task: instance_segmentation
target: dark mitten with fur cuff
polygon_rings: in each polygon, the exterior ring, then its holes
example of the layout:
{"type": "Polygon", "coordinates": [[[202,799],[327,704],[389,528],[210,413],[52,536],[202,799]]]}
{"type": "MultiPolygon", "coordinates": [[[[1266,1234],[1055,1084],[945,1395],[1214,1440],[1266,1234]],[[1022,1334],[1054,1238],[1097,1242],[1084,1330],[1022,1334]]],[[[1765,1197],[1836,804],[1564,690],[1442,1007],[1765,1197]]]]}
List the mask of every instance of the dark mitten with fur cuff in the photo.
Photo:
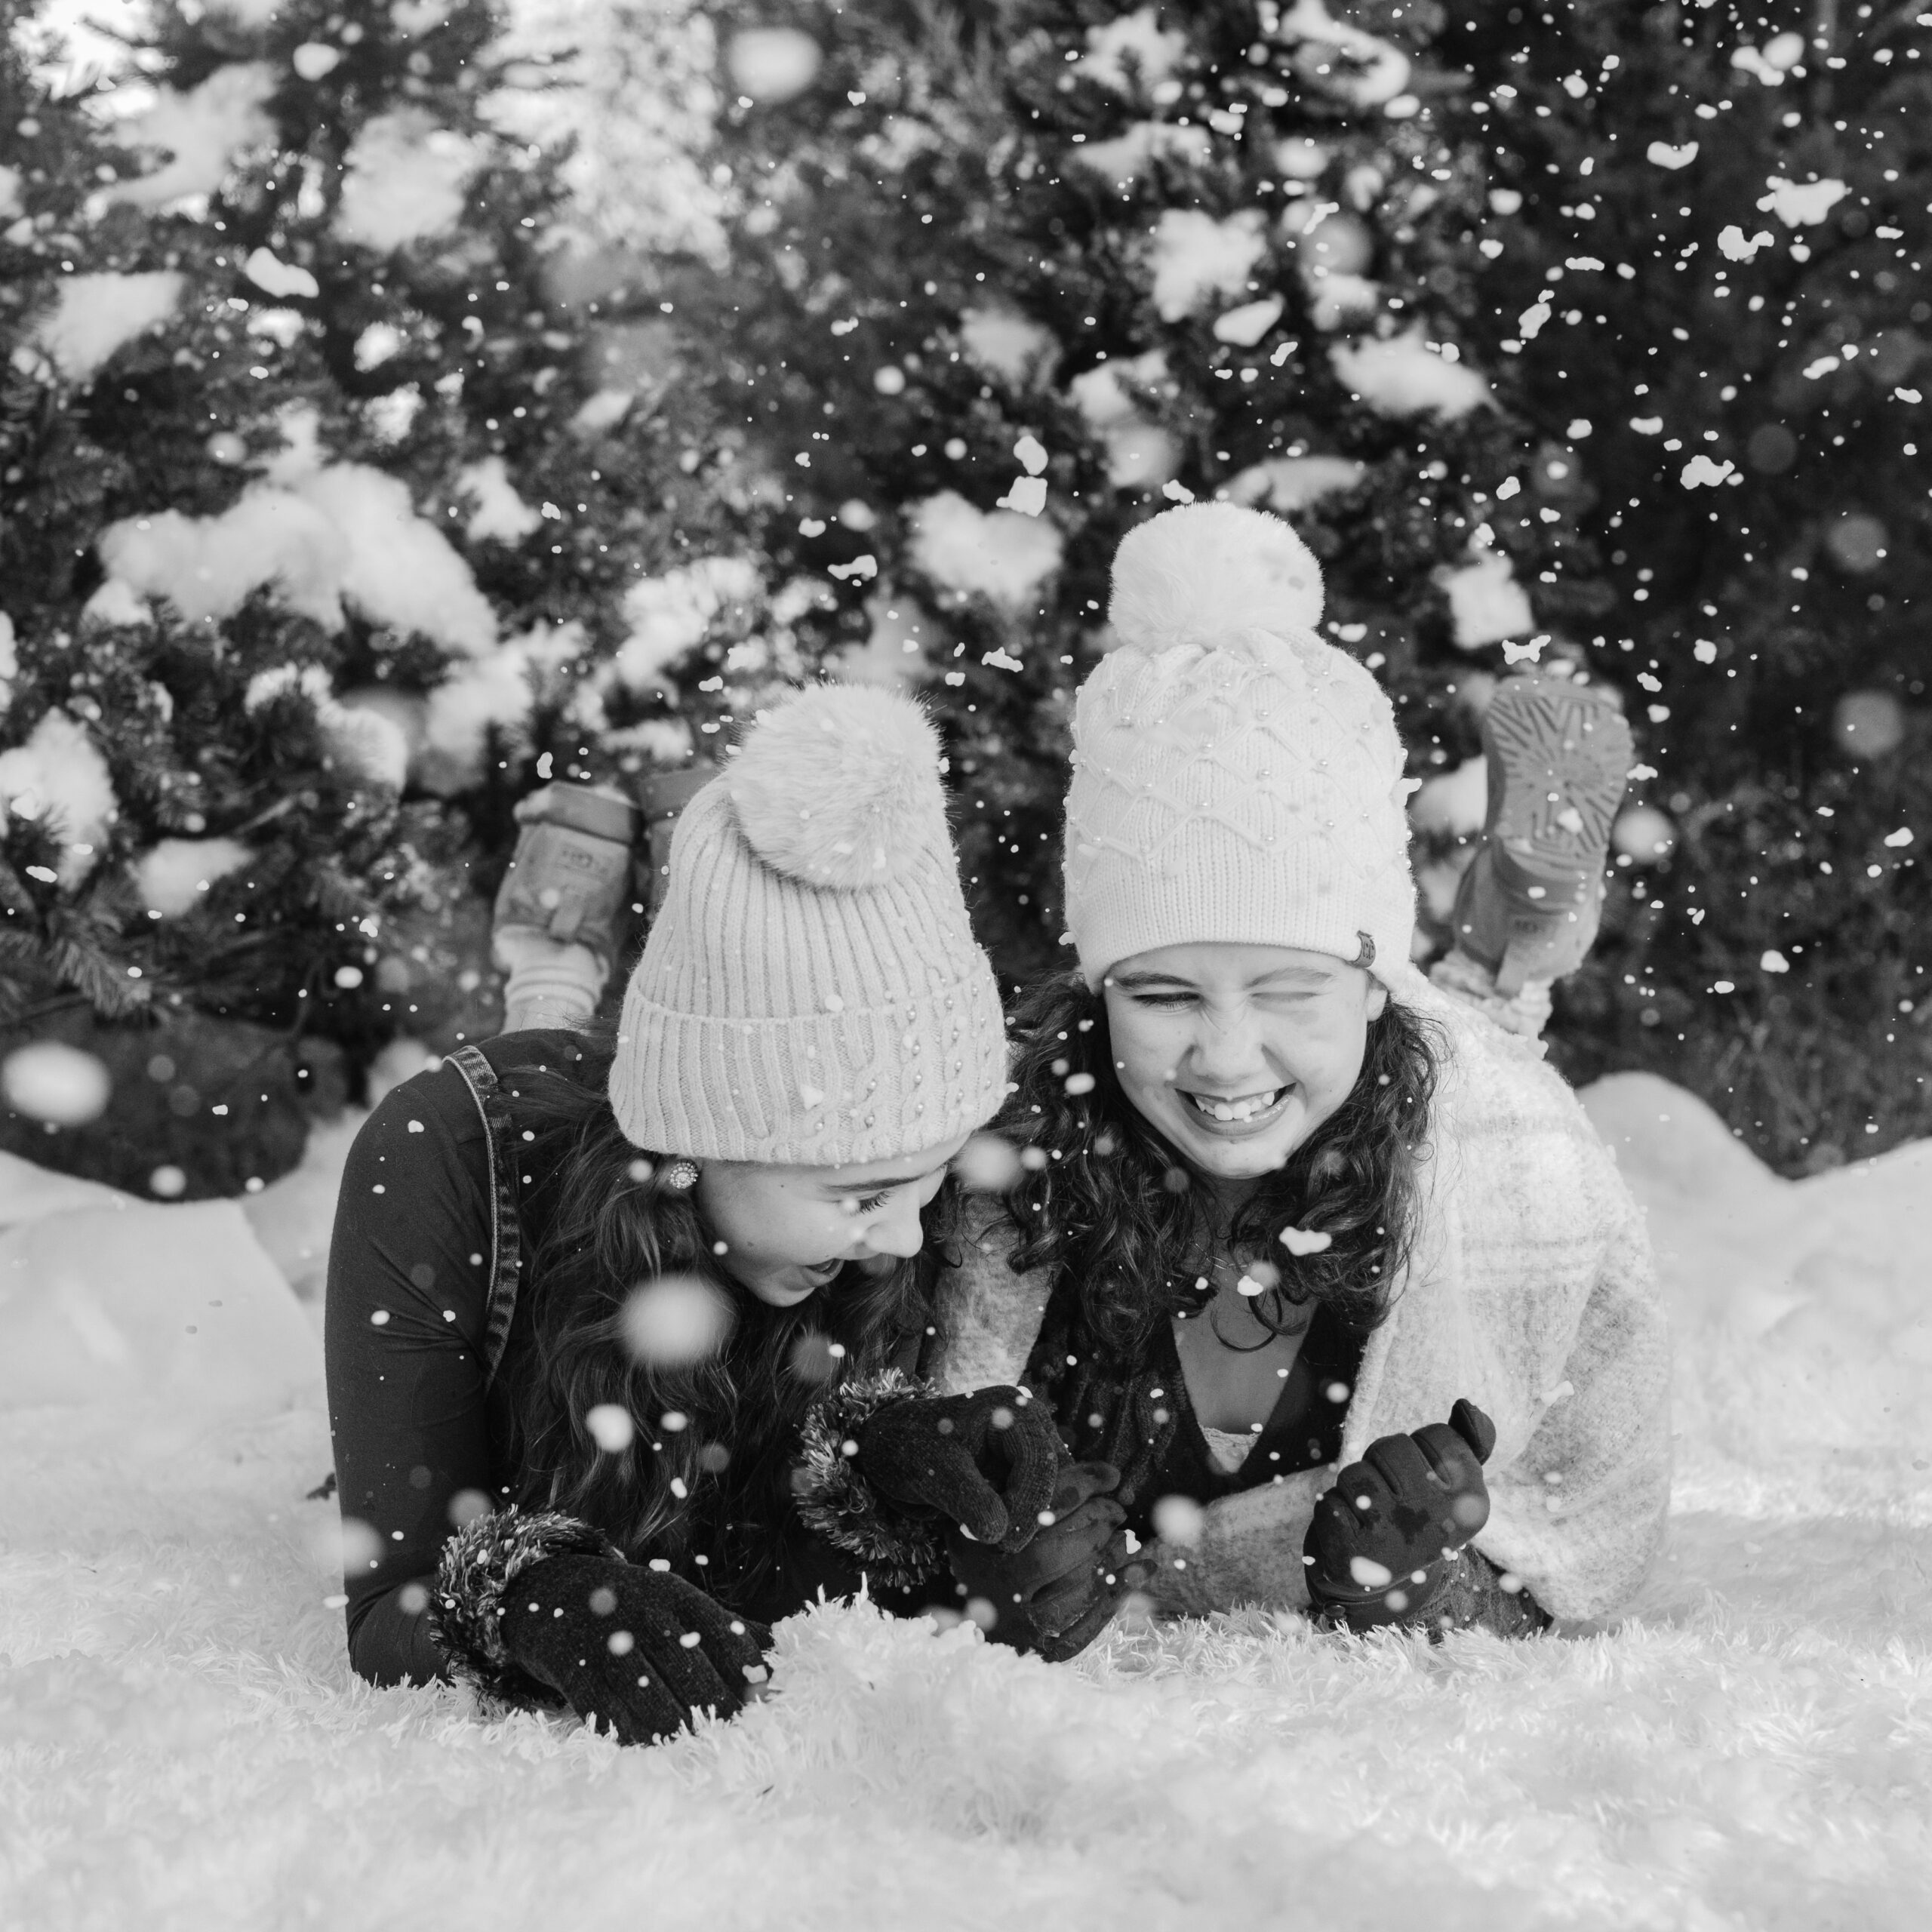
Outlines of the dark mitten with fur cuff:
{"type": "Polygon", "coordinates": [[[1125,1509],[1112,1497],[1120,1473],[1109,1464],[1072,1463],[1063,1472],[1045,1522],[1024,1550],[1009,1553],[954,1531],[946,1537],[946,1555],[958,1587],[976,1616],[990,1615],[991,1622],[983,1625],[992,1640],[1059,1662],[1076,1654],[1104,1627],[1125,1590],[1125,1509]]]}
{"type": "Polygon", "coordinates": [[[1309,1595],[1318,1617],[1358,1632],[1392,1625],[1451,1625],[1472,1621],[1467,1602],[1478,1581],[1466,1548],[1487,1521],[1490,1503],[1481,1467],[1495,1444],[1494,1426],[1476,1405],[1463,1398],[1454,1404],[1449,1423],[1376,1440],[1358,1462],[1339,1471],[1334,1487],[1317,1500],[1304,1544],[1309,1595]]]}
{"type": "Polygon", "coordinates": [[[960,1525],[977,1541],[1013,1552],[1033,1538],[1054,1493],[1065,1452],[1050,1413],[1017,1387],[998,1386],[959,1395],[939,1395],[894,1370],[843,1383],[814,1410],[802,1432],[803,1459],[793,1484],[801,1517],[811,1527],[891,1586],[910,1585],[931,1576],[941,1566],[940,1525],[960,1525]]]}
{"type": "Polygon", "coordinates": [[[771,1634],[667,1570],[630,1564],[590,1527],[555,1512],[522,1514],[513,1509],[477,1518],[446,1543],[435,1582],[435,1622],[456,1675],[491,1703],[516,1707],[561,1702],[627,1744],[656,1742],[690,1727],[700,1711],[733,1716],[768,1675],[763,1660],[771,1634]]]}

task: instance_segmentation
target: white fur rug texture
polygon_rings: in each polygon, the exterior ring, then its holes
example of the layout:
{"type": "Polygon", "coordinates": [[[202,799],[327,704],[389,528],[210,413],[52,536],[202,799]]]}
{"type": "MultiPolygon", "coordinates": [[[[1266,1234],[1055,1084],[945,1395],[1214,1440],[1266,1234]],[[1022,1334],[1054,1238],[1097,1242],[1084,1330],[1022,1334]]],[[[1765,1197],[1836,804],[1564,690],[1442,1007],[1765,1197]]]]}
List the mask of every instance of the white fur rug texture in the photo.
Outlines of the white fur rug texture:
{"type": "Polygon", "coordinates": [[[1678,1322],[1679,1470],[1670,1548],[1641,1601],[1615,1628],[1537,1641],[1342,1640],[1260,1613],[1113,1632],[1075,1663],[1052,1667],[986,1644],[972,1627],[891,1623],[866,1607],[823,1608],[780,1626],[773,1695],[736,1720],[657,1749],[622,1750],[561,1718],[481,1721],[460,1693],[374,1690],[352,1678],[343,1653],[334,1507],[303,1498],[329,1463],[312,1325],[269,1252],[312,1262],[325,1186],[310,1172],[249,1206],[149,1207],[11,1164],[0,1170],[0,1923],[12,1932],[284,1927],[917,1932],[917,1928],[1310,1927],[1312,1932],[1663,1927],[1877,1932],[1932,1921],[1932,1144],[1793,1185],[1769,1175],[1691,1098],[1654,1079],[1619,1076],[1586,1097],[1647,1205],[1678,1322]]]}

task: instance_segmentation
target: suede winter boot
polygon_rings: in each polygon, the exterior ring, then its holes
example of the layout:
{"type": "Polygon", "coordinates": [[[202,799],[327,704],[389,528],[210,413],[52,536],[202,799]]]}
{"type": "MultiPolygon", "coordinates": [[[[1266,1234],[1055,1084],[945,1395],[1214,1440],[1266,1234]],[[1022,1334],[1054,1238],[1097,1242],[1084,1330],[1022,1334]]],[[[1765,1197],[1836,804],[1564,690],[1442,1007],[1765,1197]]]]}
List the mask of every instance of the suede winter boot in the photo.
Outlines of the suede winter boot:
{"type": "MultiPolygon", "coordinates": [[[[1433,977],[1460,991],[1475,989],[1471,964],[1488,977],[1494,997],[1506,1004],[1574,971],[1591,949],[1598,928],[1611,825],[1624,794],[1633,749],[1629,727],[1607,691],[1540,674],[1510,678],[1497,689],[1484,717],[1481,736],[1487,765],[1488,800],[1483,841],[1460,883],[1453,915],[1454,949],[1433,977]]],[[[1546,1012],[1546,1004],[1532,992],[1527,1004],[1546,1012]]]]}
{"type": "Polygon", "coordinates": [[[663,896],[662,885],[669,874],[670,842],[678,817],[693,796],[718,774],[718,767],[711,761],[701,760],[683,769],[655,772],[641,783],[639,795],[648,838],[647,865],[649,875],[645,901],[654,917],[663,896]]]}
{"type": "Polygon", "coordinates": [[[614,789],[558,781],[529,795],[515,808],[521,828],[514,855],[497,897],[493,915],[493,955],[506,974],[505,1032],[543,1026],[580,1026],[593,1014],[615,959],[632,897],[632,847],[638,827],[638,809],[629,798],[614,789]]]}

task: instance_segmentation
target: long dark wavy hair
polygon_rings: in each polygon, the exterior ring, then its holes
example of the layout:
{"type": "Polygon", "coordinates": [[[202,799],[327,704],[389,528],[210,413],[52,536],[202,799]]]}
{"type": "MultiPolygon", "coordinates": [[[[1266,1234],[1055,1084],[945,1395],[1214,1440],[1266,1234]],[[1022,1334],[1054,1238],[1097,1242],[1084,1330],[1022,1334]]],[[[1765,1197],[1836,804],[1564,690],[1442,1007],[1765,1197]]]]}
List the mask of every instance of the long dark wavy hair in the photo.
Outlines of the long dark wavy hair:
{"type": "MultiPolygon", "coordinates": [[[[1086,1326],[1095,1344],[1118,1361],[1138,1358],[1158,1324],[1202,1304],[1188,1263],[1205,1251],[1216,1230],[1214,1198],[1171,1144],[1129,1101],[1116,1078],[1104,998],[1075,973],[1048,982],[1023,1002],[1015,1019],[1017,1091],[1010,1094],[998,1129],[1023,1151],[1022,1175],[1007,1205],[1018,1233],[1014,1263],[1078,1283],[1086,1326]]],[[[1278,1334],[1300,1329],[1310,1304],[1324,1305],[1359,1335],[1384,1318],[1416,1238],[1420,1182],[1441,1050],[1434,1024],[1391,1000],[1369,1026],[1362,1069],[1342,1107],[1238,1210],[1230,1233],[1238,1249],[1278,1269],[1279,1283],[1250,1304],[1259,1320],[1278,1334]],[[1331,1237],[1325,1251],[1296,1257],[1280,1241],[1283,1229],[1316,1229],[1331,1237]]]]}
{"type": "Polygon", "coordinates": [[[919,1257],[874,1272],[849,1266],[803,1304],[784,1310],[762,1303],[721,1269],[692,1194],[666,1186],[668,1158],[641,1151],[624,1137],[606,1097],[615,1035],[607,1026],[580,1036],[580,1057],[567,1069],[518,1069],[512,1113],[544,1182],[524,1196],[536,1238],[528,1276],[535,1357],[534,1389],[521,1417],[525,1474],[520,1494],[528,1506],[562,1509],[598,1527],[626,1552],[679,1559],[703,1550],[715,1586],[749,1589],[770,1571],[798,1428],[812,1403],[843,1375],[883,1367],[906,1338],[927,1330],[956,1195],[950,1179],[925,1211],[928,1243],[919,1257]],[[626,1343],[626,1303],[639,1285],[670,1276],[697,1278],[729,1309],[729,1333],[717,1351],[682,1366],[639,1359],[626,1343]],[[630,1417],[635,1433],[623,1449],[601,1447],[589,1418],[606,1404],[630,1417]]]}

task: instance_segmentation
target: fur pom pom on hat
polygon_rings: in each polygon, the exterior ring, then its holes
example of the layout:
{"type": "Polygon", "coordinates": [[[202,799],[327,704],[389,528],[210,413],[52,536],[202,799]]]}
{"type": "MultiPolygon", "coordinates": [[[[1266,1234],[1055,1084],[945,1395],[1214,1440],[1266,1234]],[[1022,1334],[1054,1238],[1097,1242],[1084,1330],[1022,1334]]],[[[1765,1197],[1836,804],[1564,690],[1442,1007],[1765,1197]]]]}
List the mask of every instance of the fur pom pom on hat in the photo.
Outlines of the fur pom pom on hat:
{"type": "Polygon", "coordinates": [[[1006,1037],[993,972],[971,932],[947,824],[937,733],[915,702],[877,688],[820,685],[795,694],[761,718],[726,771],[695,794],[677,824],[660,911],[626,990],[609,1088],[613,1109],[627,1137],[654,1155],[788,1165],[838,1166],[921,1154],[984,1124],[1004,1097],[1006,1037]]]}
{"type": "Polygon", "coordinates": [[[1161,513],[1123,539],[1114,566],[1111,618],[1121,641],[1088,678],[1076,700],[1065,861],[1067,924],[1090,986],[1121,960],[1165,946],[1207,942],[1261,944],[1324,953],[1366,967],[1398,993],[1410,984],[1415,894],[1408,862],[1404,757],[1389,699],[1369,671],[1316,632],[1323,602],[1319,567],[1298,536],[1277,517],[1229,504],[1201,504],[1161,513]]]}
{"type": "Polygon", "coordinates": [[[1186,506],[1162,513],[1128,533],[1118,549],[1112,568],[1109,620],[1124,647],[1149,651],[1185,644],[1266,653],[1287,632],[1312,636],[1321,617],[1324,595],[1320,564],[1287,524],[1263,512],[1231,504],[1209,503],[1186,506]]]}
{"type": "Polygon", "coordinates": [[[820,685],[801,692],[752,731],[725,777],[741,831],[758,857],[774,870],[805,883],[839,890],[857,890],[897,878],[947,836],[938,734],[917,703],[878,687],[820,685]]]}

